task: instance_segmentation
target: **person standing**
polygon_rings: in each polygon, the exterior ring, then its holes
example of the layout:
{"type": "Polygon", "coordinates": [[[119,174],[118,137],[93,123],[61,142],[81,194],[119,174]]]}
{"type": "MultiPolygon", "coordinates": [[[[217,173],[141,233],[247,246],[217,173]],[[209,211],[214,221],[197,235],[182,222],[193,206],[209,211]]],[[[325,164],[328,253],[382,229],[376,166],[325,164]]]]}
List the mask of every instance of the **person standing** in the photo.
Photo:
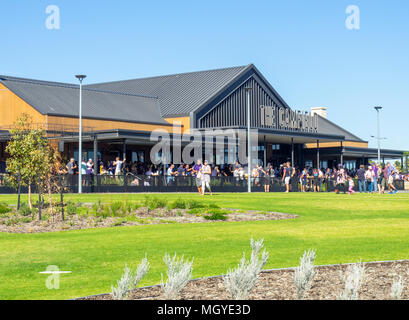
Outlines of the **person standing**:
{"type": "Polygon", "coordinates": [[[374,174],[374,179],[373,183],[374,193],[378,192],[378,184],[379,186],[378,179],[379,172],[378,167],[378,165],[376,163],[372,166],[372,170],[374,174]]]}
{"type": "Polygon", "coordinates": [[[336,174],[337,175],[336,182],[336,188],[335,192],[338,194],[339,194],[339,190],[340,192],[341,188],[344,194],[346,193],[345,188],[345,180],[346,182],[345,172],[341,165],[340,165],[338,170],[336,174]]]}
{"type": "Polygon", "coordinates": [[[372,170],[372,166],[369,166],[368,169],[365,174],[365,177],[368,184],[368,191],[369,193],[373,193],[374,191],[373,187],[374,181],[374,172],[372,170]]]}
{"type": "Polygon", "coordinates": [[[201,169],[203,175],[202,178],[202,195],[204,195],[207,187],[208,191],[209,190],[211,197],[212,195],[212,191],[210,185],[211,176],[212,170],[210,164],[209,166],[207,159],[206,161],[205,159],[204,164],[201,169]]]}
{"type": "Polygon", "coordinates": [[[379,194],[383,194],[387,186],[387,182],[385,176],[385,167],[383,164],[379,169],[379,175],[378,179],[379,183],[378,190],[379,190],[379,194]]]}
{"type": "Polygon", "coordinates": [[[398,192],[395,186],[394,185],[394,179],[395,171],[392,169],[388,178],[388,189],[390,194],[396,194],[398,192]]]}
{"type": "Polygon", "coordinates": [[[115,169],[115,175],[120,175],[121,173],[123,164],[127,161],[126,160],[125,158],[122,162],[119,157],[116,157],[116,159],[113,163],[113,165],[115,169]]]}
{"type": "Polygon", "coordinates": [[[72,157],[66,166],[67,170],[67,171],[69,175],[69,182],[72,187],[74,184],[74,175],[77,168],[74,157],[73,159],[72,157]]]}
{"type": "Polygon", "coordinates": [[[301,186],[301,190],[302,192],[306,192],[307,186],[306,188],[307,184],[307,181],[309,177],[308,172],[308,171],[305,167],[301,173],[300,180],[301,186]]]}
{"type": "Polygon", "coordinates": [[[360,167],[357,172],[357,176],[358,182],[359,192],[362,193],[362,192],[366,193],[366,183],[365,174],[364,165],[360,165],[360,167]]]}
{"type": "Polygon", "coordinates": [[[196,186],[200,195],[202,195],[202,171],[201,173],[202,166],[201,161],[202,160],[198,159],[195,164],[192,171],[195,178],[196,186]]]}
{"type": "Polygon", "coordinates": [[[348,179],[348,191],[349,195],[353,194],[355,193],[354,188],[354,182],[352,178],[352,177],[349,176],[348,179]]]}
{"type": "Polygon", "coordinates": [[[283,170],[282,181],[283,182],[285,183],[286,189],[285,193],[289,193],[291,189],[290,190],[291,179],[295,174],[295,169],[292,167],[291,166],[290,162],[287,162],[286,165],[283,170]]]}

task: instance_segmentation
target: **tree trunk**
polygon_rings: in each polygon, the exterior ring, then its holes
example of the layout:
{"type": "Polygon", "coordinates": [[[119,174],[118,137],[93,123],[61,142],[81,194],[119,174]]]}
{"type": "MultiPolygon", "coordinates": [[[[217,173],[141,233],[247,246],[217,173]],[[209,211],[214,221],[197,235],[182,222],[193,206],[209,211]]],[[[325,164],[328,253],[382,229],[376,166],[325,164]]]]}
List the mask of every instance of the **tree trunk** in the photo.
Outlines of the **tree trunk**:
{"type": "Polygon", "coordinates": [[[32,206],[31,195],[31,181],[29,181],[28,186],[28,203],[30,210],[32,210],[32,206]]]}

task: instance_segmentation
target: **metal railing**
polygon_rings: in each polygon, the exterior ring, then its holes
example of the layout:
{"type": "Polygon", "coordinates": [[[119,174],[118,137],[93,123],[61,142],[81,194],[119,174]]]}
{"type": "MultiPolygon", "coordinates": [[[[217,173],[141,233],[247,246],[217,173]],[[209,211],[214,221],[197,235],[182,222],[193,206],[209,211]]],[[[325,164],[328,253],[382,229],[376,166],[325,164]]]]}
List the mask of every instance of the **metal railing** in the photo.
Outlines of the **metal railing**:
{"type": "MultiPolygon", "coordinates": [[[[118,193],[163,192],[197,192],[196,178],[192,176],[153,176],[126,174],[120,175],[83,175],[83,184],[82,188],[84,193],[108,193],[106,192],[118,193]]],[[[213,192],[247,192],[247,179],[233,176],[221,176],[219,177],[211,177],[210,185],[213,192]]],[[[273,177],[266,178],[251,178],[252,191],[257,192],[263,192],[266,184],[270,185],[270,192],[281,192],[285,191],[285,186],[281,178],[273,177]]],[[[64,187],[64,192],[74,193],[78,192],[78,175],[53,175],[53,182],[60,187],[64,187]]],[[[10,176],[7,174],[0,174],[0,193],[17,193],[17,188],[12,186],[10,182],[10,176]]],[[[335,179],[321,179],[318,184],[321,192],[333,192],[338,188],[335,179]]],[[[294,177],[291,181],[291,191],[296,192],[301,191],[301,183],[299,178],[294,177]]],[[[399,190],[405,190],[405,180],[395,180],[394,185],[399,190]]],[[[308,179],[306,186],[306,191],[314,191],[314,183],[313,179],[308,179]]],[[[27,193],[27,187],[21,186],[21,192],[27,193]]],[[[358,192],[358,184],[356,180],[354,190],[358,192]]],[[[36,193],[36,185],[32,184],[32,191],[36,193]]],[[[341,191],[348,190],[347,182],[341,191]]]]}

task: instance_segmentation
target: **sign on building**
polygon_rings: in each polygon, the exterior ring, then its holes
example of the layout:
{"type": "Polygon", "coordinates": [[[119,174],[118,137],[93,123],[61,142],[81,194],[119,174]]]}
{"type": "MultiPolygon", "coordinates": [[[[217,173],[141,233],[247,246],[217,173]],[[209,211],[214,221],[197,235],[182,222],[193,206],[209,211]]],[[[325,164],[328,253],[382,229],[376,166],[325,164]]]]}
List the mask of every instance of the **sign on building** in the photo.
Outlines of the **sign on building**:
{"type": "Polygon", "coordinates": [[[261,126],[271,128],[278,130],[294,131],[305,132],[318,133],[318,114],[311,115],[311,113],[296,110],[292,110],[288,108],[283,108],[275,106],[260,106],[261,114],[261,126]]]}

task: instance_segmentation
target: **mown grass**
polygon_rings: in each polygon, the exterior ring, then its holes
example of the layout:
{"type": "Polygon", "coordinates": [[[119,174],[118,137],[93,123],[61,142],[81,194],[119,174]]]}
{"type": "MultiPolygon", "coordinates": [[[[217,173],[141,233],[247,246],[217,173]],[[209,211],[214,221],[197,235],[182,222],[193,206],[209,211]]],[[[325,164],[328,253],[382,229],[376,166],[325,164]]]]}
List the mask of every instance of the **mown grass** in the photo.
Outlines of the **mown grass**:
{"type": "MultiPolygon", "coordinates": [[[[165,252],[183,254],[189,259],[194,256],[194,277],[198,277],[222,274],[237,264],[244,251],[249,252],[249,241],[251,237],[265,239],[265,245],[271,256],[266,268],[290,267],[298,264],[300,255],[308,248],[317,248],[317,264],[356,262],[360,259],[364,261],[403,259],[409,258],[409,194],[387,195],[368,195],[302,194],[298,193],[288,194],[217,194],[212,197],[208,196],[171,194],[154,196],[171,202],[178,199],[204,201],[209,205],[216,204],[221,208],[235,208],[247,210],[276,211],[300,215],[297,219],[274,221],[240,222],[219,222],[203,224],[179,224],[120,227],[38,234],[0,234],[0,299],[64,299],[107,292],[120,276],[125,263],[132,268],[147,254],[152,267],[141,285],[159,284],[161,273],[165,273],[165,266],[162,260],[165,252]],[[45,285],[46,275],[38,274],[49,265],[56,265],[62,270],[70,270],[72,274],[61,275],[60,290],[48,290],[45,285]]],[[[111,203],[118,201],[130,203],[144,201],[145,195],[130,194],[84,195],[66,195],[66,200],[84,203],[111,203]]],[[[16,195],[0,196],[0,203],[16,204],[16,195]]]]}

